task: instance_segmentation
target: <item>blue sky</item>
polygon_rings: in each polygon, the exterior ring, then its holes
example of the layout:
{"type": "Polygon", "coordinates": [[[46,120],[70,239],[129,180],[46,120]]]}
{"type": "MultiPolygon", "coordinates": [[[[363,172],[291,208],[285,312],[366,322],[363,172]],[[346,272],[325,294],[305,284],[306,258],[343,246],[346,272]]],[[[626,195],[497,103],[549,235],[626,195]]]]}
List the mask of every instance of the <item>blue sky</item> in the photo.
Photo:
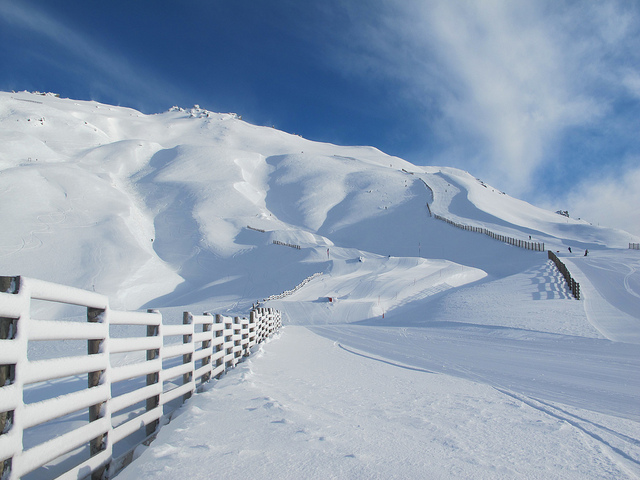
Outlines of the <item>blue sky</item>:
{"type": "Polygon", "coordinates": [[[315,140],[344,144],[371,145],[417,164],[454,166],[468,171],[509,194],[553,210],[562,209],[598,224],[622,228],[640,235],[640,1],[531,1],[487,0],[472,2],[441,0],[327,0],[323,2],[236,0],[152,1],[0,0],[0,90],[55,91],[63,96],[133,107],[147,113],[161,112],[174,105],[186,107],[196,104],[213,111],[238,113],[251,123],[268,125],[315,140]]]}

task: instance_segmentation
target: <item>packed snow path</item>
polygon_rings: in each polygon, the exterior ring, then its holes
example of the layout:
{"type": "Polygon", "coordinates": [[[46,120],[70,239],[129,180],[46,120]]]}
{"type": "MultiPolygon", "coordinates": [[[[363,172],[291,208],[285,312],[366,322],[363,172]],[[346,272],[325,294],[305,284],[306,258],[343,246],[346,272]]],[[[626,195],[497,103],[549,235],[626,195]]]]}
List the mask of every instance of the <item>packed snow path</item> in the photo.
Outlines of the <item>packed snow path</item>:
{"type": "Polygon", "coordinates": [[[307,478],[429,478],[528,479],[566,478],[570,479],[635,478],[639,473],[638,423],[573,407],[533,399],[501,389],[362,352],[318,336],[303,327],[292,326],[264,347],[261,353],[184,405],[182,413],[161,430],[156,441],[132,464],[119,475],[123,479],[209,478],[212,472],[223,478],[255,477],[292,479],[307,478]]]}

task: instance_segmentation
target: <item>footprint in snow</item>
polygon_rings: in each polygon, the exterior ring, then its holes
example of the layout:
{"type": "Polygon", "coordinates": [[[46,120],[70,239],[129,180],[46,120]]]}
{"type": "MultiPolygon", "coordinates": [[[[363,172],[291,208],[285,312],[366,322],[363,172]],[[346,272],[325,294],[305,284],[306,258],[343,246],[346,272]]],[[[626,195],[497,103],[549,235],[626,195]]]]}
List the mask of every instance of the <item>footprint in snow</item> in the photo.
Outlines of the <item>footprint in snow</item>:
{"type": "Polygon", "coordinates": [[[177,447],[173,446],[169,444],[159,446],[153,450],[153,456],[156,458],[162,458],[170,456],[176,454],[181,450],[177,447]]]}
{"type": "Polygon", "coordinates": [[[193,445],[188,448],[195,449],[200,449],[207,450],[211,450],[211,447],[205,444],[200,444],[196,445],[193,445]]]}

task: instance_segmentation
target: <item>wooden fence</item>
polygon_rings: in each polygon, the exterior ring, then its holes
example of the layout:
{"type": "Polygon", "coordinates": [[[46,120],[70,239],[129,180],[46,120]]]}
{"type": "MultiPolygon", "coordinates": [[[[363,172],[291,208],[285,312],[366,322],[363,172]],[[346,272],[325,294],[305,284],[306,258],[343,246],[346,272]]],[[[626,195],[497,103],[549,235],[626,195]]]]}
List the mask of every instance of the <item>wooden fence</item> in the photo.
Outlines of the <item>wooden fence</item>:
{"type": "Polygon", "coordinates": [[[580,298],[580,284],[576,282],[571,275],[565,264],[550,250],[548,252],[548,258],[554,262],[558,269],[563,275],[574,297],[579,300],[580,298]]]}
{"type": "MultiPolygon", "coordinates": [[[[435,199],[434,194],[432,188],[427,184],[425,180],[421,178],[422,181],[425,186],[430,193],[432,201],[433,201],[434,197],[435,199]]],[[[430,206],[428,201],[427,200],[426,205],[427,209],[429,214],[429,216],[433,216],[430,206]]]]}
{"type": "Polygon", "coordinates": [[[477,227],[461,224],[436,214],[432,217],[446,222],[453,226],[461,229],[478,233],[482,233],[492,238],[511,245],[522,248],[535,251],[545,251],[545,243],[534,242],[518,239],[495,233],[483,227],[477,227]]]}
{"type": "Polygon", "coordinates": [[[640,250],[640,243],[629,243],[629,249],[633,249],[640,250]]]}
{"type": "Polygon", "coordinates": [[[283,242],[277,240],[273,240],[272,243],[276,245],[279,245],[288,247],[300,250],[301,248],[301,246],[296,244],[291,244],[283,242]]]}
{"type": "Polygon", "coordinates": [[[280,312],[267,308],[252,309],[249,319],[208,314],[198,315],[184,311],[182,324],[165,324],[159,311],[135,312],[117,311],[109,308],[108,298],[96,293],[25,277],[0,277],[0,479],[14,480],[37,470],[47,473],[42,467],[52,462],[63,462],[66,471],[56,478],[109,478],[131,461],[134,447],[153,438],[161,420],[212,377],[218,377],[250,353],[251,348],[265,339],[281,326],[280,312]],[[27,449],[23,449],[23,435],[26,430],[74,413],[88,410],[88,419],[76,428],[27,449]],[[87,341],[87,355],[31,361],[27,355],[29,341],[78,340],[87,341]],[[25,386],[81,375],[87,378],[86,388],[25,405],[23,395],[25,386]],[[86,307],[87,322],[37,320],[30,317],[30,307],[32,299],[86,307]],[[143,331],[146,326],[146,335],[116,339],[109,331],[112,325],[139,326],[143,331]],[[140,362],[112,367],[113,354],[138,352],[140,362]],[[118,458],[114,458],[114,447],[119,444],[128,447],[118,458]],[[122,388],[122,381],[135,388],[122,388]],[[66,469],[70,457],[74,465],[66,469]]]}
{"type": "Polygon", "coordinates": [[[268,301],[281,299],[289,296],[296,292],[303,287],[309,282],[315,278],[324,274],[321,272],[317,272],[312,275],[306,278],[299,284],[292,289],[282,292],[284,293],[269,296],[268,298],[263,299],[263,302],[268,302],[268,301]]]}

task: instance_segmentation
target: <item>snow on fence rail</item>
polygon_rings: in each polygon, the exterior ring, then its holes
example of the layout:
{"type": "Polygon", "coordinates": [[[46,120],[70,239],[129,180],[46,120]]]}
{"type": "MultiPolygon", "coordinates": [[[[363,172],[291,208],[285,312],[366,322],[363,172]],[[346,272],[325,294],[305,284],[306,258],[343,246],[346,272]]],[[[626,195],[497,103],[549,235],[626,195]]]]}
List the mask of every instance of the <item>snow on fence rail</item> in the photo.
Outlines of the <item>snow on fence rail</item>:
{"type": "Polygon", "coordinates": [[[135,446],[153,439],[160,421],[211,378],[219,376],[250,353],[250,349],[281,327],[281,314],[270,308],[254,308],[249,319],[208,314],[198,315],[184,311],[182,324],[165,324],[159,311],[133,312],[111,310],[106,295],[25,277],[0,277],[0,479],[13,480],[38,470],[45,476],[47,464],[59,462],[65,468],[57,478],[110,478],[131,461],[135,446]],[[41,443],[24,448],[24,434],[26,430],[88,408],[88,420],[69,431],[41,443]],[[87,355],[32,361],[27,356],[29,341],[87,340],[87,355]],[[77,391],[26,404],[23,395],[25,386],[86,374],[88,383],[77,391]],[[87,323],[31,319],[31,300],[39,300],[87,307],[87,323]],[[146,327],[146,336],[116,338],[109,332],[112,325],[146,327]],[[121,366],[112,366],[113,354],[138,352],[142,361],[121,366]],[[117,459],[113,453],[117,443],[128,448],[117,459]],[[123,389],[121,382],[129,382],[130,388],[123,389]]]}
{"type": "Polygon", "coordinates": [[[484,234],[492,238],[514,246],[535,251],[545,251],[545,243],[534,242],[518,239],[495,233],[485,228],[470,226],[458,223],[439,215],[435,214],[432,217],[446,222],[454,226],[465,230],[484,234]]]}
{"type": "Polygon", "coordinates": [[[640,250],[640,243],[629,243],[629,249],[633,249],[640,250]]]}
{"type": "Polygon", "coordinates": [[[302,282],[292,289],[276,295],[271,295],[270,297],[263,299],[263,303],[271,300],[276,300],[284,298],[294,293],[304,286],[310,281],[315,278],[322,275],[322,272],[317,272],[303,280],[302,282]]]}
{"type": "Polygon", "coordinates": [[[548,252],[548,258],[553,261],[558,269],[563,275],[574,297],[578,300],[580,299],[580,284],[575,281],[572,277],[569,271],[564,263],[550,250],[548,252]]]}

